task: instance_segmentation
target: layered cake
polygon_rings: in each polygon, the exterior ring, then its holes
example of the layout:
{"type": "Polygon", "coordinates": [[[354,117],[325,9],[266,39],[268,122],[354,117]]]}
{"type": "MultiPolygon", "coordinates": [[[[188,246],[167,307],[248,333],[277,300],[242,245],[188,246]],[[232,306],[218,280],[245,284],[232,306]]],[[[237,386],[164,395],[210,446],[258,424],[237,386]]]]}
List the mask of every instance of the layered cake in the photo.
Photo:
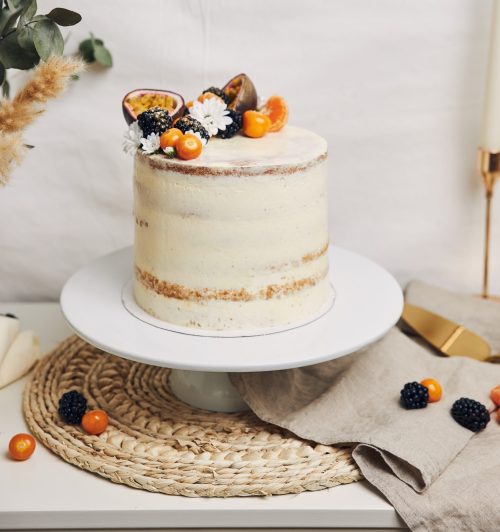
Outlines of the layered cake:
{"type": "MultiPolygon", "coordinates": [[[[144,311],[161,320],[185,327],[218,330],[248,330],[284,327],[306,321],[324,310],[332,296],[328,278],[327,172],[327,144],[323,138],[307,130],[287,125],[259,137],[246,135],[245,124],[241,121],[236,135],[212,135],[195,158],[181,158],[181,145],[173,143],[179,153],[174,157],[169,149],[136,149],[134,171],[135,261],[134,295],[137,303],[144,311]]],[[[195,123],[191,132],[183,134],[203,140],[195,123]]],[[[159,136],[175,135],[172,131],[182,119],[159,136]]]]}

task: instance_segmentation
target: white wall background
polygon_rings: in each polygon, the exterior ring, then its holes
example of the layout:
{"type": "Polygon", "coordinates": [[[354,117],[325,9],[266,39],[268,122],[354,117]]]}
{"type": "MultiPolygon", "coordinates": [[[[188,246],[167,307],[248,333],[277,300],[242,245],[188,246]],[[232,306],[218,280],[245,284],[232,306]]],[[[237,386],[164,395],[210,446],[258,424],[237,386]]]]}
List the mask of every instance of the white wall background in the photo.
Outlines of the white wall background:
{"type": "MultiPolygon", "coordinates": [[[[120,105],[123,94],[134,87],[155,87],[176,90],[189,99],[211,84],[220,85],[242,70],[251,76],[261,94],[283,93],[291,106],[291,122],[319,132],[327,138],[331,155],[331,234],[333,242],[364,254],[382,263],[403,283],[416,277],[454,289],[480,291],[483,239],[484,191],[475,169],[488,41],[490,0],[216,0],[102,0],[98,2],[38,0],[42,12],[59,5],[80,11],[84,20],[70,31],[67,51],[71,53],[90,30],[104,39],[114,56],[115,66],[107,72],[92,67],[27,133],[27,140],[35,145],[7,188],[0,189],[0,300],[33,300],[56,299],[67,276],[87,261],[132,242],[131,194],[132,159],[121,152],[121,139],[125,126],[120,105]]],[[[500,184],[494,206],[492,289],[500,293],[500,184]]]]}

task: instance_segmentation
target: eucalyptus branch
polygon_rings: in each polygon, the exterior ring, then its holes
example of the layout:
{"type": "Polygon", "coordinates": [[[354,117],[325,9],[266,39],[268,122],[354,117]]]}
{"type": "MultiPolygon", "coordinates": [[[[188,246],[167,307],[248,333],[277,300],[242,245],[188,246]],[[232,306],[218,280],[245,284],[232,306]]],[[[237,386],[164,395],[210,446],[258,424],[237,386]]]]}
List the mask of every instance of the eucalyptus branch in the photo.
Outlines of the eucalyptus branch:
{"type": "MultiPolygon", "coordinates": [[[[71,26],[77,24],[81,21],[81,15],[73,11],[63,8],[55,8],[45,14],[36,14],[37,6],[36,0],[16,0],[15,7],[9,4],[0,10],[0,85],[6,86],[6,70],[11,69],[28,70],[36,66],[40,60],[46,61],[52,56],[61,56],[64,51],[64,41],[59,26],[71,26]]],[[[0,8],[4,1],[0,0],[0,8]]]]}

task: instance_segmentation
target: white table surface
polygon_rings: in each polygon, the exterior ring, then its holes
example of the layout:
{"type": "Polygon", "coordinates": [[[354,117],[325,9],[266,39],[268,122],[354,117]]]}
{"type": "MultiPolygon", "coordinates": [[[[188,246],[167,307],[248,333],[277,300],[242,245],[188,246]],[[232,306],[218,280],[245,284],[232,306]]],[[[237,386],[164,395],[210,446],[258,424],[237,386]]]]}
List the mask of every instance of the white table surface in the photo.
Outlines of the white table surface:
{"type": "MultiPolygon", "coordinates": [[[[16,462],[8,458],[6,451],[10,439],[15,433],[28,431],[20,407],[25,378],[0,390],[0,530],[29,529],[174,529],[239,529],[300,528],[308,530],[317,528],[341,530],[347,528],[370,529],[391,529],[405,527],[393,508],[380,494],[364,481],[316,492],[260,498],[255,497],[219,499],[188,498],[151,493],[116,484],[66,463],[39,444],[34,455],[27,462],[16,462]]],[[[12,312],[22,319],[22,328],[31,328],[39,334],[44,352],[46,352],[71,333],[56,303],[0,303],[0,312],[12,312]]]]}

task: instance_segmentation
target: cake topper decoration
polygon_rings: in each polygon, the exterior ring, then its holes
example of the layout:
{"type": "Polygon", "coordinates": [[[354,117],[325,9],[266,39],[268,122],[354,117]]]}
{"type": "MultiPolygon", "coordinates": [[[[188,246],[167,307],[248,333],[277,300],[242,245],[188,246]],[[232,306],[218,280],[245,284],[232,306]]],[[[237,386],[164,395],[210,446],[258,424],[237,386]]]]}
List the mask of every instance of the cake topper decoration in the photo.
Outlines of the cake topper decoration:
{"type": "Polygon", "coordinates": [[[123,145],[124,152],[133,154],[138,149],[147,154],[163,154],[166,158],[178,157],[185,160],[194,159],[200,155],[210,138],[215,136],[221,139],[229,139],[241,132],[246,136],[259,139],[269,132],[276,132],[283,128],[288,119],[288,108],[285,100],[280,96],[271,96],[262,106],[258,106],[257,92],[253,83],[246,74],[240,74],[234,77],[221,88],[213,86],[203,91],[196,100],[185,103],[182,96],[172,91],[152,89],[136,89],[126,94],[122,101],[122,110],[129,127],[125,134],[123,145]]]}
{"type": "Polygon", "coordinates": [[[190,133],[195,135],[199,137],[204,147],[210,138],[210,134],[200,122],[190,115],[187,115],[176,121],[175,126],[177,128],[184,134],[190,133]]]}
{"type": "Polygon", "coordinates": [[[144,153],[148,154],[152,154],[156,152],[160,149],[160,135],[157,133],[151,133],[145,138],[141,138],[141,146],[144,153]]]}
{"type": "Polygon", "coordinates": [[[167,111],[173,120],[183,115],[185,111],[185,105],[184,100],[181,95],[171,91],[154,89],[136,89],[126,94],[122,101],[122,112],[128,125],[138,119],[139,114],[153,107],[159,107],[167,111]]]}
{"type": "Polygon", "coordinates": [[[127,153],[134,153],[141,144],[142,132],[141,128],[139,126],[137,120],[136,122],[131,123],[128,128],[124,135],[123,146],[123,150],[127,153]]]}
{"type": "Polygon", "coordinates": [[[189,115],[200,122],[202,126],[206,129],[211,136],[217,135],[219,130],[224,131],[234,120],[229,116],[229,111],[225,102],[217,97],[204,98],[203,102],[197,101],[189,108],[189,115]]]}
{"type": "Polygon", "coordinates": [[[257,107],[257,91],[252,81],[247,75],[242,73],[230,80],[222,89],[229,99],[228,103],[228,107],[240,113],[243,113],[248,110],[255,110],[257,107]]]}

